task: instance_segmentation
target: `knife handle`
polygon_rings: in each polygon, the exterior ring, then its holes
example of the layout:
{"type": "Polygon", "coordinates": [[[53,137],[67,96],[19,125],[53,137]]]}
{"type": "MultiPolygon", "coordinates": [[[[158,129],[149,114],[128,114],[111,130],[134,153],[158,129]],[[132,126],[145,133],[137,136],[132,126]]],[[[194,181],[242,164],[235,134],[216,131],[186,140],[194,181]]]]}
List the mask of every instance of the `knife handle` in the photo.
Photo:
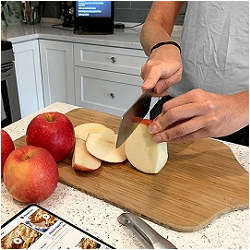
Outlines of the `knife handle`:
{"type": "Polygon", "coordinates": [[[176,247],[170,242],[159,234],[151,227],[148,224],[138,217],[130,213],[122,213],[118,218],[118,222],[122,223],[121,224],[126,226],[131,229],[140,240],[146,247],[151,249],[153,248],[172,249],[176,249],[176,247]]]}

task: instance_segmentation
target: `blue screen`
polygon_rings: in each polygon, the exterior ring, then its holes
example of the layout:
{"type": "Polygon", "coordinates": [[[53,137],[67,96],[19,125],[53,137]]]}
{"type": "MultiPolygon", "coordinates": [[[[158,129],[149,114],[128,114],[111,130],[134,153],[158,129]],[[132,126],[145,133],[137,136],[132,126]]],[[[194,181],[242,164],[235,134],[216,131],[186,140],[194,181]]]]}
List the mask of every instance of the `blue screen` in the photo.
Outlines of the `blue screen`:
{"type": "Polygon", "coordinates": [[[106,18],[111,17],[111,1],[76,1],[76,17],[84,17],[96,18],[96,17],[100,18],[101,17],[106,18]]]}

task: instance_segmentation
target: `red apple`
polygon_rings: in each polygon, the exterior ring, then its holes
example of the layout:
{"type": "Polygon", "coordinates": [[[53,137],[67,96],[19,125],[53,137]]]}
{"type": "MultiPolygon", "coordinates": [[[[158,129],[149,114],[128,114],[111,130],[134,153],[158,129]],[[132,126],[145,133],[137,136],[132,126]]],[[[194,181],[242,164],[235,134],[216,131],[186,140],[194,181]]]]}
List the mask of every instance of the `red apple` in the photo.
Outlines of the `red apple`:
{"type": "Polygon", "coordinates": [[[55,189],[57,185],[59,177],[58,170],[56,163],[52,155],[46,149],[33,146],[24,146],[16,149],[10,154],[5,163],[5,167],[3,175],[4,182],[8,191],[12,194],[15,199],[21,202],[28,203],[34,203],[43,201],[51,195],[55,189]]]}
{"type": "Polygon", "coordinates": [[[3,174],[3,170],[5,162],[8,156],[15,148],[14,144],[11,138],[7,132],[2,129],[1,130],[1,177],[3,174]]]}
{"type": "Polygon", "coordinates": [[[47,112],[38,115],[34,118],[33,118],[28,127],[26,133],[27,137],[26,138],[27,144],[39,147],[42,147],[48,150],[53,156],[56,162],[58,162],[62,160],[69,154],[73,147],[75,139],[75,135],[73,125],[67,116],[61,113],[57,112],[47,112]]]}

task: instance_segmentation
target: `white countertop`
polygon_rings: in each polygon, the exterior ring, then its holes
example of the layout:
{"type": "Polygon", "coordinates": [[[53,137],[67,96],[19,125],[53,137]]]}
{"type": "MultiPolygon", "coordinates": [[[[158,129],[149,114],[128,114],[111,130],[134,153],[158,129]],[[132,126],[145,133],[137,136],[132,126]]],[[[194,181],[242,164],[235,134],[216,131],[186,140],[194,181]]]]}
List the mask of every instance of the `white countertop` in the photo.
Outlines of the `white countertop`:
{"type": "MultiPolygon", "coordinates": [[[[105,241],[114,247],[122,249],[127,248],[132,249],[143,248],[139,241],[134,237],[132,232],[118,223],[117,218],[124,210],[114,206],[61,183],[59,183],[53,194],[46,200],[39,204],[45,208],[105,241]]],[[[249,249],[249,237],[249,209],[241,211],[240,210],[228,213],[215,220],[201,230],[194,232],[183,233],[174,231],[146,220],[144,220],[164,237],[169,239],[177,248],[194,248],[198,249],[219,248],[238,248],[249,249]]],[[[25,135],[27,127],[32,118],[39,113],[47,111],[57,111],[66,113],[78,107],[66,104],[57,102],[49,106],[37,113],[22,119],[10,125],[4,129],[9,133],[13,140],[25,135]]],[[[1,222],[2,224],[26,206],[26,205],[16,201],[12,197],[6,189],[2,179],[1,188],[1,222]]],[[[249,148],[235,144],[229,143],[224,143],[231,148],[236,158],[243,167],[248,170],[249,158],[249,148]]]]}
{"type": "MultiPolygon", "coordinates": [[[[30,25],[23,24],[11,26],[2,25],[2,29],[1,40],[9,40],[13,43],[17,43],[37,39],[43,39],[61,41],[66,41],[71,42],[92,44],[99,45],[105,45],[117,47],[137,49],[142,49],[140,42],[140,34],[141,26],[132,29],[128,28],[123,30],[115,29],[114,34],[110,35],[77,35],[73,34],[72,30],[65,30],[54,28],[52,28],[53,23],[40,23],[42,24],[30,25]]],[[[172,37],[175,41],[180,42],[180,38],[181,34],[182,26],[175,26],[172,37]]],[[[126,25],[129,27],[133,26],[133,24],[126,25]]],[[[64,29],[69,29],[68,27],[64,29]]]]}

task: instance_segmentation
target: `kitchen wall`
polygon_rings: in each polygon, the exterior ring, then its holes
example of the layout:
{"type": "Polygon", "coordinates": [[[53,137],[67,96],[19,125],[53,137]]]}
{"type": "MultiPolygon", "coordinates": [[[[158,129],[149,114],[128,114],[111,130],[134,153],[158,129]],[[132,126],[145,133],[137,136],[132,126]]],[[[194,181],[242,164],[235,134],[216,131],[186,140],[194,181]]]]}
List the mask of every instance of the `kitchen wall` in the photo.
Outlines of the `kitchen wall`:
{"type": "MultiPolygon", "coordinates": [[[[145,20],[150,9],[152,4],[152,1],[115,1],[114,4],[114,17],[115,21],[124,22],[142,22],[145,20]]],[[[186,5],[186,1],[182,8],[176,22],[177,25],[182,25],[184,20],[185,13],[187,4],[186,5]]]]}
{"type": "Polygon", "coordinates": [[[114,20],[120,22],[135,22],[139,23],[144,21],[146,18],[152,4],[152,1],[115,1],[114,4],[114,20]]]}
{"type": "MultiPolygon", "coordinates": [[[[149,11],[152,4],[152,1],[114,1],[114,20],[117,22],[134,22],[139,23],[144,21],[149,11]]],[[[58,1],[43,1],[42,7],[42,11],[41,15],[44,17],[49,17],[53,18],[57,17],[58,13],[58,1]]],[[[184,16],[185,16],[186,4],[184,4],[177,19],[176,24],[181,25],[183,24],[184,16]]]]}

